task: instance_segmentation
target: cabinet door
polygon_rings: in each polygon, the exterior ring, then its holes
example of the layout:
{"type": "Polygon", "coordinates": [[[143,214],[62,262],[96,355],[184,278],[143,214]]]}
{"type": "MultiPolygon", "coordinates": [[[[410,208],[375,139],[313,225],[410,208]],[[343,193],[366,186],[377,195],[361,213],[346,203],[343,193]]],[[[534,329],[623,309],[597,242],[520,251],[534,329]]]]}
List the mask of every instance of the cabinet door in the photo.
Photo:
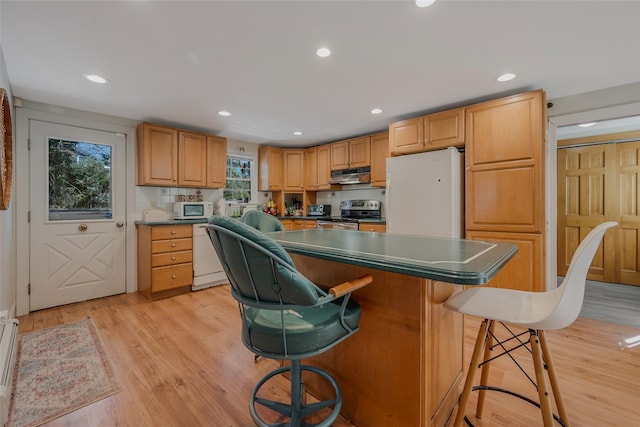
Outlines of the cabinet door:
{"type": "Polygon", "coordinates": [[[318,147],[313,147],[305,149],[304,154],[304,184],[305,190],[312,191],[316,191],[318,188],[318,147]]]}
{"type": "Polygon", "coordinates": [[[388,132],[381,133],[371,136],[371,185],[375,187],[386,187],[386,158],[388,157],[389,143],[388,132]]]}
{"type": "Polygon", "coordinates": [[[422,116],[393,123],[389,126],[389,152],[393,155],[416,153],[424,150],[424,119],[422,116]]]}
{"type": "Polygon", "coordinates": [[[467,108],[466,123],[466,213],[467,229],[476,230],[542,233],[544,229],[544,126],[545,119],[544,100],[544,92],[536,91],[478,104],[467,108]]]}
{"type": "Polygon", "coordinates": [[[174,129],[148,123],[141,123],[137,129],[137,185],[172,186],[177,186],[178,148],[178,132],[174,129]]]}
{"type": "Polygon", "coordinates": [[[330,145],[324,145],[317,148],[317,164],[318,186],[318,190],[327,190],[332,189],[332,185],[328,183],[331,178],[331,150],[330,145]]]}
{"type": "Polygon", "coordinates": [[[283,150],[284,162],[284,191],[302,191],[304,188],[304,172],[303,168],[304,162],[304,150],[283,150]]]}
{"type": "Polygon", "coordinates": [[[359,167],[370,166],[371,162],[370,145],[370,136],[358,138],[349,141],[349,168],[355,168],[359,167]]]}
{"type": "Polygon", "coordinates": [[[464,113],[464,108],[453,109],[455,110],[444,111],[439,113],[431,114],[425,117],[424,125],[425,141],[425,149],[443,149],[451,146],[460,147],[464,147],[464,134],[465,130],[464,125],[465,118],[464,113]]]}
{"type": "Polygon", "coordinates": [[[336,170],[345,169],[349,168],[349,141],[343,141],[330,144],[331,152],[331,170],[336,170]]]}
{"type": "Polygon", "coordinates": [[[211,136],[207,136],[207,159],[206,186],[209,188],[224,188],[226,185],[226,168],[227,146],[227,142],[226,138],[211,136]]]}
{"type": "Polygon", "coordinates": [[[518,246],[518,252],[514,256],[486,286],[527,291],[545,291],[544,277],[545,267],[543,240],[542,234],[467,231],[466,239],[512,243],[518,246]]]}
{"type": "Polygon", "coordinates": [[[259,148],[259,166],[258,185],[260,191],[281,191],[283,188],[284,175],[283,150],[279,148],[267,146],[263,146],[259,148]]]}
{"type": "Polygon", "coordinates": [[[180,131],[179,134],[179,150],[178,185],[189,187],[205,187],[207,179],[206,177],[207,165],[207,139],[206,135],[180,131]]]}
{"type": "Polygon", "coordinates": [[[386,224],[376,223],[359,223],[358,226],[358,231],[375,232],[386,232],[386,224]]]}

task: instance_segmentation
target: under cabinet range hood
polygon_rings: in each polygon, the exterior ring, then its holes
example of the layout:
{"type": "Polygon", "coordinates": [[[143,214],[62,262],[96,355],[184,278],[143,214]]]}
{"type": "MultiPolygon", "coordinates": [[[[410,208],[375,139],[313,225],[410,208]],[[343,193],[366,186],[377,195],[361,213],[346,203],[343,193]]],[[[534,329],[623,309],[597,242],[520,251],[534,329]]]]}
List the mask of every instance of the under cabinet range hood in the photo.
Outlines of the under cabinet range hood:
{"type": "Polygon", "coordinates": [[[343,185],[352,184],[365,184],[371,182],[370,166],[365,166],[367,167],[362,167],[349,169],[335,170],[331,171],[331,178],[329,181],[330,184],[339,184],[343,185]]]}

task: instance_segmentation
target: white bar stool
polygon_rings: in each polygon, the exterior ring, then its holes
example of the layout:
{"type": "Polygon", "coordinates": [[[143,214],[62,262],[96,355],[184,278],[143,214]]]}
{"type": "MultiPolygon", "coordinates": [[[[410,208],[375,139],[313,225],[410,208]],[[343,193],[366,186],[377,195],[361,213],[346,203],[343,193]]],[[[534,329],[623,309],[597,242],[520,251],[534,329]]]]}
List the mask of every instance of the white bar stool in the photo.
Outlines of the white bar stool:
{"type": "Polygon", "coordinates": [[[523,399],[541,408],[544,427],[551,427],[554,419],[563,426],[570,425],[558,385],[555,369],[545,335],[545,330],[556,330],[571,325],[579,315],[583,302],[586,276],[591,263],[606,230],[617,225],[617,222],[606,222],[594,228],[579,245],[572,259],[567,273],[563,281],[556,289],[546,292],[532,292],[486,287],[470,288],[445,301],[444,306],[453,311],[483,318],[477,337],[455,420],[454,427],[460,427],[465,419],[465,410],[472,391],[479,390],[476,417],[481,418],[486,390],[500,391],[523,399]],[[517,393],[487,385],[490,362],[506,354],[524,371],[510,352],[521,347],[526,347],[532,355],[535,372],[535,381],[526,375],[538,390],[539,403],[517,393]],[[494,326],[496,321],[503,325],[510,332],[511,337],[496,343],[504,352],[491,358],[494,336],[494,326]],[[527,328],[529,336],[528,342],[519,338],[527,332],[516,335],[504,324],[509,324],[527,328]],[[558,416],[553,414],[546,385],[545,370],[547,374],[558,412],[558,416]],[[480,386],[472,387],[476,370],[482,366],[480,386]],[[516,344],[511,348],[507,348],[504,344],[515,339],[516,344]],[[478,363],[483,350],[484,354],[483,361],[478,363]]]}

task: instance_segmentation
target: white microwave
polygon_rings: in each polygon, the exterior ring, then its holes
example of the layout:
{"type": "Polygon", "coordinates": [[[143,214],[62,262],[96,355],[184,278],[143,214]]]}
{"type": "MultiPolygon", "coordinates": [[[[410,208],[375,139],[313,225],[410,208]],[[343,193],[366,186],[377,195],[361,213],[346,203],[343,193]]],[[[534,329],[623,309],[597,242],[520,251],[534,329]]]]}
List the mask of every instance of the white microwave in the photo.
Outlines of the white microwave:
{"type": "Polygon", "coordinates": [[[173,207],[173,215],[174,219],[206,219],[213,215],[213,202],[174,202],[173,207]]]}

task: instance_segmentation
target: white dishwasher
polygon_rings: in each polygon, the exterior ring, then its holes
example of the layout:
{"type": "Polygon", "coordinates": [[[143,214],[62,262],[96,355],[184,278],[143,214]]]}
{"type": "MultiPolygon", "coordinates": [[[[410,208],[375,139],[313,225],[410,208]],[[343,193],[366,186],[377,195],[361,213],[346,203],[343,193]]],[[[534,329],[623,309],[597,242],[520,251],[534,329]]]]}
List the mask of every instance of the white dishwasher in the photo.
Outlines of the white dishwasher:
{"type": "Polygon", "coordinates": [[[198,290],[222,284],[228,283],[228,280],[221,264],[208,235],[206,229],[207,223],[203,224],[193,224],[193,267],[194,275],[192,287],[192,291],[198,290]]]}

